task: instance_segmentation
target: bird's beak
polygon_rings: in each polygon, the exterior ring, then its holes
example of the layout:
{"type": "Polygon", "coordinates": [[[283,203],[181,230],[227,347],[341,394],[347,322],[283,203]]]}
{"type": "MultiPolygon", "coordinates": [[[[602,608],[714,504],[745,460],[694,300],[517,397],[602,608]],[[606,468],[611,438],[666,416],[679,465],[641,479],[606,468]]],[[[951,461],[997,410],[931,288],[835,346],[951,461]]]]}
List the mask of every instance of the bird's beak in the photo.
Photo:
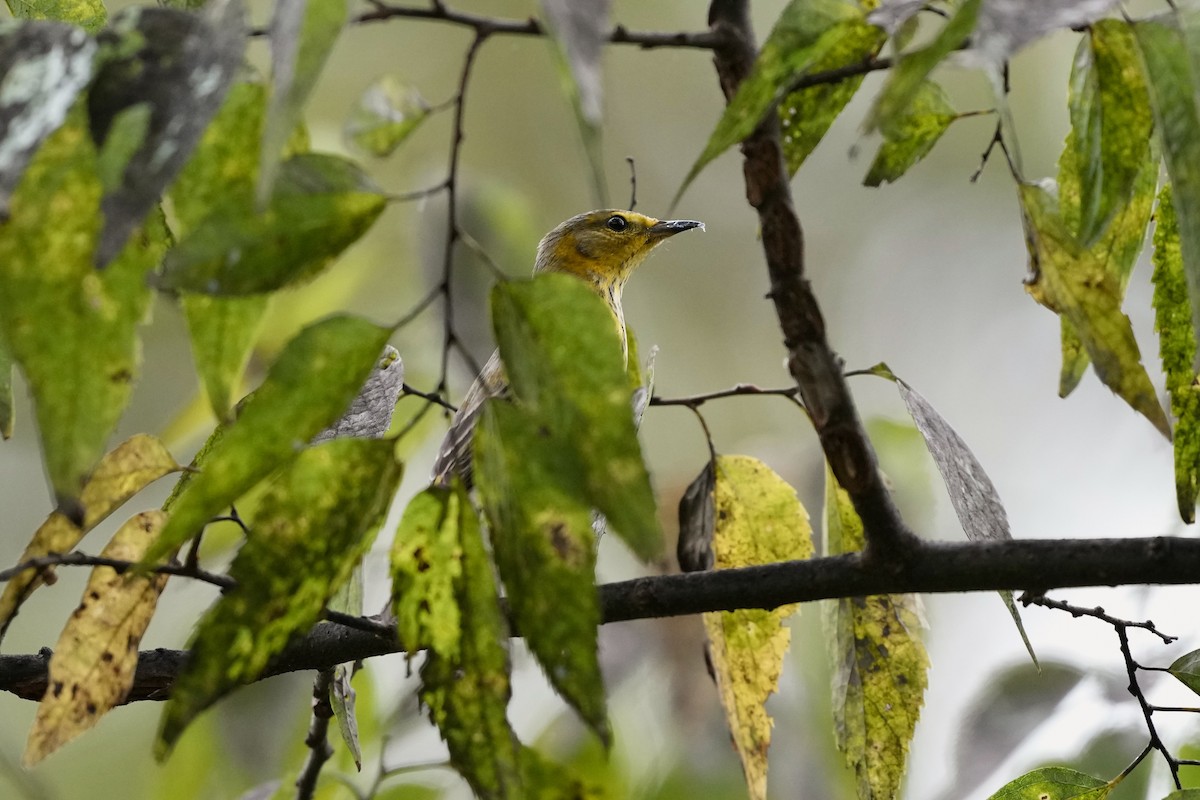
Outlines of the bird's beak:
{"type": "Polygon", "coordinates": [[[647,233],[654,237],[664,238],[688,230],[696,228],[704,230],[705,226],[703,222],[692,220],[662,220],[647,229],[647,233]]]}

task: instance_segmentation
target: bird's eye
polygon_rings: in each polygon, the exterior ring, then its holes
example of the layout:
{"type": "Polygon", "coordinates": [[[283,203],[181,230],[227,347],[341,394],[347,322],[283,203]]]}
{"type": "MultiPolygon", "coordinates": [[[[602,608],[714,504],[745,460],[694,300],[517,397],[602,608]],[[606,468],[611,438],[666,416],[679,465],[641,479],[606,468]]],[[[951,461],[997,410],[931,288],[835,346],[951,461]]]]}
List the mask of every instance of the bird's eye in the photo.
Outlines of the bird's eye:
{"type": "Polygon", "coordinates": [[[628,221],[623,217],[619,215],[614,215],[607,220],[606,225],[609,229],[618,232],[622,232],[628,227],[628,221]]]}

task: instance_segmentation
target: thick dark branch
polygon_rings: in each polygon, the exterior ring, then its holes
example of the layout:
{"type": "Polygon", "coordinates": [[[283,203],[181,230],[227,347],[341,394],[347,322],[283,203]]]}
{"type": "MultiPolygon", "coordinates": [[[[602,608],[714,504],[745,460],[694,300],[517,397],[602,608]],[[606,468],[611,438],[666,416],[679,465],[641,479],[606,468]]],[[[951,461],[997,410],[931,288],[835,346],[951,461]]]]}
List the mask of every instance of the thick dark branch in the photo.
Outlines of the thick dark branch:
{"type": "MultiPolygon", "coordinates": [[[[742,145],[747,201],[758,213],[771,287],[769,295],[774,302],[788,355],[789,372],[796,381],[826,457],[839,483],[849,494],[865,528],[868,546],[865,557],[899,565],[918,540],[904,523],[880,475],[876,458],[842,373],[842,363],[827,341],[823,316],[804,272],[804,238],[793,204],[783,154],[778,116],[772,111],[742,145]]],[[[752,68],[756,53],[747,0],[715,0],[710,7],[710,24],[726,43],[714,49],[715,64],[722,89],[728,101],[752,68]]]]}
{"type": "MultiPolygon", "coordinates": [[[[605,623],[741,608],[765,608],[823,599],[895,593],[939,593],[1010,589],[1039,595],[1053,588],[1137,584],[1192,584],[1200,582],[1200,540],[1169,537],[1141,539],[1038,540],[979,543],[920,543],[900,565],[848,555],[754,567],[642,578],[599,586],[605,623]]],[[[339,664],[399,651],[395,636],[344,627],[325,621],[272,662],[268,676],[299,670],[327,669],[339,664]]],[[[160,649],[141,653],[131,700],[164,700],[186,657],[186,652],[160,649]]],[[[0,690],[38,701],[45,692],[49,649],[34,655],[0,656],[0,690]]]]}

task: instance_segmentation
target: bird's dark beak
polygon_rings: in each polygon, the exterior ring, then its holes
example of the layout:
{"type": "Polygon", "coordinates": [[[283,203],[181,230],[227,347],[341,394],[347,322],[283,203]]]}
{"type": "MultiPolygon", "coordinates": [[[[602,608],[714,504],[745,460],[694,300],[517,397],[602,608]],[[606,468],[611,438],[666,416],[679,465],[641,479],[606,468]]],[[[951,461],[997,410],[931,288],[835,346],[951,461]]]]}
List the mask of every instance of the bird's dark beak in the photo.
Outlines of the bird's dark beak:
{"type": "Polygon", "coordinates": [[[660,237],[664,238],[685,231],[696,228],[703,230],[705,227],[703,222],[692,220],[663,220],[650,227],[647,231],[651,236],[660,237]]]}

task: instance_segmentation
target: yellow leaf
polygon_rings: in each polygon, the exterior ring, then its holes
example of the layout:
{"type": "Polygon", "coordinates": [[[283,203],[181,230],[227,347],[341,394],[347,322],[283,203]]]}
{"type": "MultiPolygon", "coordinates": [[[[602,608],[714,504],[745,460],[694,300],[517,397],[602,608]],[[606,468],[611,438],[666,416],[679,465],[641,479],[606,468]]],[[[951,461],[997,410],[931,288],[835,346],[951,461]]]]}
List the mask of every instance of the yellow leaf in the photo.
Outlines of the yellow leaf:
{"type": "MultiPolygon", "coordinates": [[[[29,767],[93,726],[103,714],[126,698],[136,671],[138,647],[168,576],[119,574],[111,567],[94,568],[81,602],[64,628],[50,661],[48,689],[38,709],[22,761],[29,767]]],[[[103,552],[104,557],[137,562],[160,530],[167,516],[158,510],[140,513],[124,524],[103,552]]]]}
{"type": "MultiPolygon", "coordinates": [[[[825,620],[833,665],[834,720],[836,741],[857,778],[858,797],[879,800],[897,798],[908,750],[923,701],[929,661],[918,631],[923,625],[917,596],[895,594],[840,599],[827,604],[825,620]]],[[[846,493],[826,469],[825,554],[834,555],[860,550],[863,545],[863,526],[846,493]]]]}
{"type": "MultiPolygon", "coordinates": [[[[777,690],[782,663],[789,646],[790,632],[782,623],[796,608],[794,604],[770,610],[752,609],[704,614],[712,665],[723,707],[753,800],[767,797],[767,753],[770,743],[772,721],[765,709],[766,699],[777,690]]],[[[807,558],[812,555],[812,532],[807,513],[798,500],[794,489],[762,462],[746,456],[721,456],[716,460],[714,553],[716,569],[738,567],[807,558]]]]}
{"type": "MultiPolygon", "coordinates": [[[[51,554],[68,552],[93,528],[140,490],[162,476],[181,469],[160,440],[147,434],[137,434],[119,445],[103,457],[81,491],[82,527],[57,510],[51,513],[27,546],[18,563],[22,563],[51,554]]],[[[0,595],[0,640],[10,625],[20,606],[39,585],[53,582],[52,568],[27,570],[9,581],[0,595]]]]}

